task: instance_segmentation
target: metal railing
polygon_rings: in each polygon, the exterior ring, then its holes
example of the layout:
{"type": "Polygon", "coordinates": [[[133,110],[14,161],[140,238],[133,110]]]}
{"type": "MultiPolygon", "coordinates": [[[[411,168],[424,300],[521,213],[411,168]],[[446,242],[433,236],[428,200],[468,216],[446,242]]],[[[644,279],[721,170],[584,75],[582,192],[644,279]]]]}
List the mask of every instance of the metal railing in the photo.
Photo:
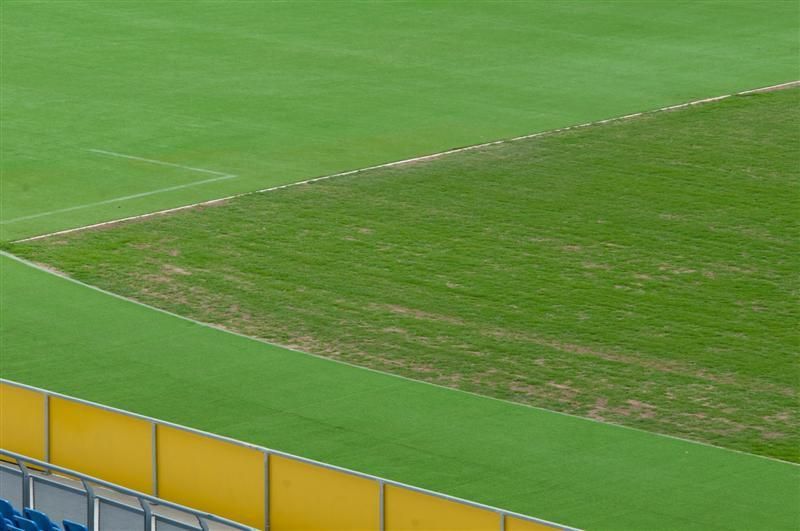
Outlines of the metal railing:
{"type": "Polygon", "coordinates": [[[0,448],[0,455],[6,459],[0,461],[0,468],[11,470],[18,469],[21,477],[21,503],[24,508],[37,508],[35,501],[35,486],[38,481],[63,489],[69,490],[86,497],[86,526],[93,531],[101,531],[99,508],[100,502],[114,504],[128,509],[141,510],[142,516],[142,530],[147,531],[158,530],[155,524],[157,519],[165,520],[174,525],[190,527],[186,522],[153,513],[153,507],[168,508],[190,520],[195,519],[200,530],[209,531],[209,523],[216,523],[230,528],[249,531],[253,528],[234,521],[140,492],[69,469],[0,448]],[[140,509],[98,494],[97,488],[104,488],[122,496],[126,496],[138,502],[140,509]],[[36,474],[36,468],[45,474],[36,474]],[[78,484],[82,485],[82,490],[76,486],[78,484]],[[53,479],[48,479],[48,475],[52,475],[53,479]],[[59,481],[54,478],[60,476],[59,481]]]}
{"type": "Polygon", "coordinates": [[[46,390],[0,378],[0,383],[42,394],[44,398],[44,437],[44,462],[3,450],[2,454],[14,457],[39,466],[79,477],[88,478],[90,482],[103,485],[149,503],[158,503],[194,515],[203,527],[203,521],[213,521],[239,529],[253,529],[242,524],[159,498],[159,466],[156,446],[158,427],[172,428],[213,440],[257,451],[263,455],[264,498],[263,503],[264,518],[263,529],[270,530],[271,501],[270,465],[271,455],[374,482],[378,488],[377,504],[378,522],[376,528],[380,531],[386,531],[386,489],[392,487],[492,513],[497,517],[497,531],[504,531],[509,519],[537,524],[566,531],[579,531],[572,527],[463,499],[418,487],[325,463],[187,427],[46,390]],[[51,461],[50,448],[51,411],[50,406],[52,398],[57,398],[148,422],[152,425],[153,449],[152,462],[154,466],[152,479],[154,496],[139,492],[53,465],[51,461]]]}

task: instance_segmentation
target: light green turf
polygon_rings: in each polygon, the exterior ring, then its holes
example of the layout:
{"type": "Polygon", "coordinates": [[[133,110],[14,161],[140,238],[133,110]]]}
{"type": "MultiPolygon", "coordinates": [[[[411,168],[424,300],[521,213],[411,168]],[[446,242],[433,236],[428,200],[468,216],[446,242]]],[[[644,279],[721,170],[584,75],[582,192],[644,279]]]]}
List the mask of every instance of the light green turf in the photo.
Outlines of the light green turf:
{"type": "Polygon", "coordinates": [[[705,1],[367,2],[35,2],[4,0],[0,3],[2,80],[1,104],[2,239],[9,239],[116,218],[478,142],[553,128],[798,78],[797,1],[705,1]],[[84,208],[18,221],[13,220],[190,183],[208,177],[199,173],[99,155],[85,150],[96,148],[240,175],[233,179],[90,208],[84,208]]]}
{"type": "Polygon", "coordinates": [[[80,286],[2,257],[2,373],[4,377],[129,410],[540,517],[591,529],[771,529],[796,529],[800,523],[795,503],[800,495],[800,470],[797,466],[488,399],[355,368],[274,347],[181,320],[80,286]]]}
{"type": "Polygon", "coordinates": [[[450,155],[423,163],[378,170],[232,200],[224,206],[188,211],[104,230],[83,232],[11,246],[12,251],[55,267],[86,282],[198,319],[303,350],[461,389],[789,460],[800,461],[797,306],[798,211],[800,200],[800,88],[744,97],[450,155]]]}

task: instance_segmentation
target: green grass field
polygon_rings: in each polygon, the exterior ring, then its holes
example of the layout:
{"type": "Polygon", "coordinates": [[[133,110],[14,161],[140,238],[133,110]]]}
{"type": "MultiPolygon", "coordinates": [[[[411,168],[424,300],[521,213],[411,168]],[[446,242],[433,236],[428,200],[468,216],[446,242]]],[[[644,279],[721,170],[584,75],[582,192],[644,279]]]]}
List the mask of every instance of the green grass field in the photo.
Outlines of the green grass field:
{"type": "Polygon", "coordinates": [[[800,90],[795,89],[731,100],[446,156],[435,160],[238,198],[224,206],[189,211],[100,231],[85,232],[11,246],[13,252],[59,269],[84,281],[193,318],[295,348],[461,389],[794,461],[800,460],[797,365],[797,302],[793,297],[798,263],[797,216],[800,179],[800,90]]]}
{"type": "Polygon", "coordinates": [[[122,217],[494,139],[533,132],[797,79],[797,2],[738,1],[734,2],[675,1],[401,2],[109,2],[85,1],[39,2],[4,0],[0,5],[0,59],[2,66],[0,168],[3,190],[0,200],[0,238],[5,240],[122,217]],[[91,148],[220,172],[238,177],[199,184],[215,175],[100,154],[91,148]]]}
{"type": "Polygon", "coordinates": [[[747,98],[453,156],[431,162],[237,199],[223,206],[26,245],[8,244],[13,240],[501,138],[535,132],[798,79],[800,5],[793,1],[280,2],[128,2],[0,0],[0,240],[4,249],[56,265],[79,278],[187,315],[326,356],[485,395],[429,385],[248,339],[156,311],[30,267],[5,252],[0,257],[0,376],[465,498],[587,529],[800,529],[800,466],[654,434],[670,433],[788,460],[798,461],[796,337],[785,326],[793,318],[797,245],[797,91],[747,98]],[[492,398],[542,406],[650,430],[640,431],[492,398]]]}
{"type": "Polygon", "coordinates": [[[462,393],[349,366],[267,345],[172,317],[109,296],[31,268],[1,256],[3,376],[121,408],[513,510],[588,529],[663,530],[797,529],[800,519],[794,503],[800,493],[800,467],[793,465],[462,393]]]}

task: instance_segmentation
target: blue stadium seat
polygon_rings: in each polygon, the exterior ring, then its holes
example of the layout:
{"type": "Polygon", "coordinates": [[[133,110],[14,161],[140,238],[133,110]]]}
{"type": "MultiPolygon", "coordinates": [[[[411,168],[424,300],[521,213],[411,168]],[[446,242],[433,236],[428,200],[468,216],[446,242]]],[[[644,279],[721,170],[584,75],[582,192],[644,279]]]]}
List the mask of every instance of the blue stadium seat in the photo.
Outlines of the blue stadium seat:
{"type": "Polygon", "coordinates": [[[17,516],[14,519],[17,527],[22,531],[41,531],[37,524],[30,520],[17,516]]]}
{"type": "Polygon", "coordinates": [[[13,518],[16,516],[22,516],[13,506],[8,500],[0,498],[0,515],[3,518],[13,522],[13,518]]]}
{"type": "MultiPolygon", "coordinates": [[[[34,509],[27,508],[23,510],[23,515],[7,500],[0,498],[0,531],[61,531],[61,529],[57,524],[53,523],[45,513],[34,509]]],[[[67,520],[63,520],[64,531],[89,531],[86,526],[67,520]]]]}
{"type": "Polygon", "coordinates": [[[19,527],[15,526],[13,522],[9,520],[4,518],[0,518],[0,531],[23,531],[19,527]]]}
{"type": "Polygon", "coordinates": [[[36,523],[40,531],[61,531],[59,526],[51,522],[48,516],[43,512],[28,508],[24,509],[24,517],[36,523]]]}
{"type": "MultiPolygon", "coordinates": [[[[23,512],[24,516],[7,500],[0,498],[0,531],[61,531],[61,529],[57,524],[53,523],[45,513],[32,509],[25,508],[23,512]]],[[[67,520],[63,520],[64,531],[89,531],[86,526],[67,520]]]]}

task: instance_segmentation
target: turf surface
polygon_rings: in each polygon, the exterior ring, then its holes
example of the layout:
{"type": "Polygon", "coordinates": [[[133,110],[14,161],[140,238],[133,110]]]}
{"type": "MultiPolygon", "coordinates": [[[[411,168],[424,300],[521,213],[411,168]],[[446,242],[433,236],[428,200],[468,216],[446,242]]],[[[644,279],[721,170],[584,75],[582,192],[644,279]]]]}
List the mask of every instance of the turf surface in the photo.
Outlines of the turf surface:
{"type": "Polygon", "coordinates": [[[590,529],[796,529],[800,522],[795,503],[800,492],[800,469],[796,466],[466,394],[381,374],[277,348],[178,319],[83,287],[2,257],[2,376],[103,403],[514,510],[590,529]]]}
{"type": "Polygon", "coordinates": [[[221,206],[12,246],[14,252],[57,268],[87,282],[185,315],[306,351],[470,391],[793,461],[800,460],[798,409],[796,281],[800,143],[800,89],[746,97],[447,156],[437,160],[243,197],[221,206]]]}
{"type": "Polygon", "coordinates": [[[797,1],[701,1],[375,2],[103,2],[93,1],[37,2],[5,0],[0,4],[0,61],[2,65],[0,169],[2,176],[0,239],[10,239],[102,221],[502,137],[512,136],[797,79],[797,1]],[[88,149],[99,149],[237,175],[233,178],[202,184],[210,174],[95,153],[88,149]]]}
{"type": "MultiPolygon", "coordinates": [[[[130,215],[476,142],[587,121],[797,78],[797,2],[545,2],[331,3],[258,4],[243,2],[26,2],[7,0],[0,3],[0,83],[0,239],[10,239],[130,215]],[[196,185],[213,174],[90,153],[91,147],[238,175],[234,178],[196,185]],[[90,207],[84,205],[186,185],[192,186],[90,207]]],[[[437,389],[288,352],[159,315],[1,259],[0,375],[10,378],[570,524],[598,528],[798,528],[796,467],[437,389]]]]}

